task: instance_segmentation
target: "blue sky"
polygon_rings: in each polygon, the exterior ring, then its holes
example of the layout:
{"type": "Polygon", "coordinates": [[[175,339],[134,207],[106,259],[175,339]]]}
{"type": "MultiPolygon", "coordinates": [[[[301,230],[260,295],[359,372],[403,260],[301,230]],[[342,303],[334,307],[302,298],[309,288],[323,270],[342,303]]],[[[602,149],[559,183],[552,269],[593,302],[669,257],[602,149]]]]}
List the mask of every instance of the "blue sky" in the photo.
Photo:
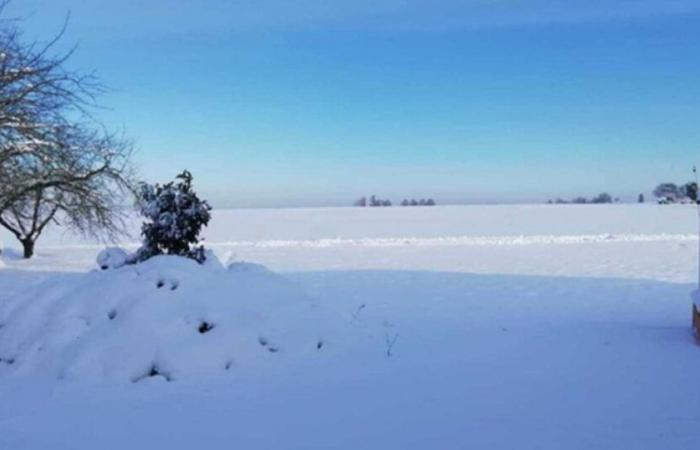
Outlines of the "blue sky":
{"type": "Polygon", "coordinates": [[[375,194],[398,201],[405,197],[434,197],[441,203],[543,201],[549,198],[593,195],[604,190],[628,200],[664,181],[687,181],[700,149],[700,2],[664,0],[629,1],[571,0],[376,1],[266,0],[248,1],[14,0],[5,15],[26,17],[26,36],[44,38],[60,28],[66,12],[72,13],[64,44],[80,44],[71,65],[96,72],[114,91],[101,100],[109,109],[98,114],[111,127],[125,130],[137,143],[136,161],[144,178],[163,182],[185,167],[191,170],[201,193],[216,206],[290,206],[348,204],[361,195],[375,194]]]}

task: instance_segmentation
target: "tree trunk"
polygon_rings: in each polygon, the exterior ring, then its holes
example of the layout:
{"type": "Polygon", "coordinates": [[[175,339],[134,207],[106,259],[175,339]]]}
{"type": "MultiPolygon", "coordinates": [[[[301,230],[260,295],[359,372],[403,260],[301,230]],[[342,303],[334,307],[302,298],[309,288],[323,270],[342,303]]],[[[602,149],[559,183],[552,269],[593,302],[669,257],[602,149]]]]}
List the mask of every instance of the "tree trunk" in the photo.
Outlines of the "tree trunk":
{"type": "Polygon", "coordinates": [[[26,238],[21,240],[21,242],[23,246],[23,255],[25,259],[31,258],[33,256],[34,252],[35,241],[30,238],[26,238]]]}

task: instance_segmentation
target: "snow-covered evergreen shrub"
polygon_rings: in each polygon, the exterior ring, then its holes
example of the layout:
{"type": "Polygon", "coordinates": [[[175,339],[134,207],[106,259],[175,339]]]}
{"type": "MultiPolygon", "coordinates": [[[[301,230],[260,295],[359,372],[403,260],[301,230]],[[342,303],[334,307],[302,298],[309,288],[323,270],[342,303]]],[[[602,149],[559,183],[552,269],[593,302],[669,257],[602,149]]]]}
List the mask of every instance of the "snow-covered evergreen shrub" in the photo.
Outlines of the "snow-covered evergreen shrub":
{"type": "Polygon", "coordinates": [[[161,185],[142,184],[139,196],[140,213],[148,220],[142,225],[141,233],[143,238],[143,244],[134,256],[134,262],[139,262],[160,254],[167,254],[183,256],[193,259],[200,263],[204,262],[206,258],[204,247],[198,244],[198,237],[202,227],[207,225],[210,219],[210,205],[204,200],[200,200],[197,195],[192,189],[192,176],[190,172],[184,171],[176,177],[177,181],[161,185]]]}

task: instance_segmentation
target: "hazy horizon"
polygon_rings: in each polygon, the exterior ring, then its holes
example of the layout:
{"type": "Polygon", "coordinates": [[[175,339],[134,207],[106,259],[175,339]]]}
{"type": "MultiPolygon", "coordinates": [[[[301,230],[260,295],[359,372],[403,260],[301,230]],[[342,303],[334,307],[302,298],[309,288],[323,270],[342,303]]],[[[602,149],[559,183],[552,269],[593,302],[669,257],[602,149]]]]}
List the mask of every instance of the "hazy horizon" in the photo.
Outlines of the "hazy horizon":
{"type": "Polygon", "coordinates": [[[209,0],[203,1],[14,0],[4,15],[23,18],[26,39],[47,39],[60,29],[67,12],[71,15],[62,47],[79,46],[68,65],[84,71],[95,71],[112,90],[99,101],[109,109],[96,112],[109,128],[122,130],[136,141],[135,161],[146,181],[166,182],[183,169],[191,170],[197,190],[216,207],[346,206],[364,194],[392,199],[432,197],[440,204],[495,203],[542,203],[555,198],[591,197],[603,191],[632,202],[640,192],[648,196],[658,182],[688,182],[700,143],[700,59],[700,4],[690,1],[647,0],[635,2],[537,0],[525,4],[509,1],[304,1],[291,4],[280,0],[242,1],[209,0]]]}

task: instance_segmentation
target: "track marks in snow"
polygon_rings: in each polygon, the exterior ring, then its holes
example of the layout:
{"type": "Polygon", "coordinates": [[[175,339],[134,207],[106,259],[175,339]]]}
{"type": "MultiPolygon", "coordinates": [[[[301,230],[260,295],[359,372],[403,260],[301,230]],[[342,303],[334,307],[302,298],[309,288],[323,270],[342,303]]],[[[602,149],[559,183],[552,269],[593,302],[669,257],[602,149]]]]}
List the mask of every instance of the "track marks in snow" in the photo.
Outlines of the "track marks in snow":
{"type": "Polygon", "coordinates": [[[265,348],[271,353],[276,353],[279,351],[279,347],[270,344],[270,342],[264,337],[259,335],[258,342],[261,346],[265,348]]]}
{"type": "Polygon", "coordinates": [[[341,238],[310,240],[280,240],[209,242],[208,246],[217,247],[223,246],[265,248],[318,248],[341,247],[392,247],[415,246],[515,246],[548,244],[557,245],[589,243],[632,242],[684,242],[697,240],[696,236],[688,234],[602,234],[598,235],[566,235],[496,236],[462,236],[421,238],[417,237],[395,238],[375,238],[345,239],[341,238]]]}
{"type": "MultiPolygon", "coordinates": [[[[622,234],[551,235],[509,235],[477,236],[411,237],[368,238],[326,238],[310,240],[213,241],[208,241],[207,246],[214,248],[219,247],[276,248],[322,248],[345,247],[384,247],[431,246],[519,246],[549,244],[556,245],[591,243],[648,242],[677,242],[681,243],[697,241],[697,236],[692,234],[639,234],[629,233],[622,234]]],[[[102,245],[79,245],[45,246],[46,249],[102,249],[102,245]]],[[[135,249],[139,245],[135,243],[123,243],[124,248],[135,249]]]]}

